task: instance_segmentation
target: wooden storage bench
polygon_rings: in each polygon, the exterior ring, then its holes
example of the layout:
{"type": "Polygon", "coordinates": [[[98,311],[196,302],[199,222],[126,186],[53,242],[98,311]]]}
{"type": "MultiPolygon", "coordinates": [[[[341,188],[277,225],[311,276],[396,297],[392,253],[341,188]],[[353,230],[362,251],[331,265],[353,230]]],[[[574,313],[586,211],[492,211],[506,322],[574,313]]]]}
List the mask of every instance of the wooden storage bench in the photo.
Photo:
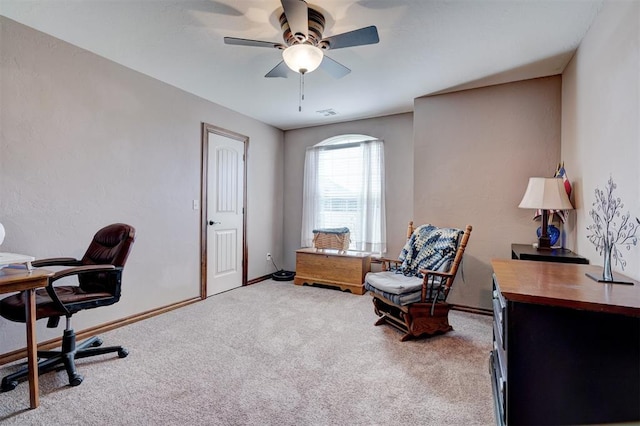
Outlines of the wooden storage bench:
{"type": "Polygon", "coordinates": [[[364,284],[364,277],[370,270],[371,259],[369,253],[356,252],[309,248],[303,248],[296,251],[296,275],[293,283],[297,285],[308,284],[320,284],[338,287],[344,291],[349,291],[355,294],[361,295],[365,293],[364,284]]]}

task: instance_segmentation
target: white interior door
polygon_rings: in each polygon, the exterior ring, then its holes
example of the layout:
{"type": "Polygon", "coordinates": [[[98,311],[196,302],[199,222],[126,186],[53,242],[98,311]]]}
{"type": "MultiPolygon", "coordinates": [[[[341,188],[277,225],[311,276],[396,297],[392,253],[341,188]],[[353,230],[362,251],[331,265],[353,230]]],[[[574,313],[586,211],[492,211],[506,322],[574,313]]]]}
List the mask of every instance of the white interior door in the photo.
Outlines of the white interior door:
{"type": "Polygon", "coordinates": [[[244,225],[244,164],[245,142],[219,133],[208,131],[207,192],[207,216],[206,220],[207,232],[207,267],[206,278],[207,296],[226,291],[241,286],[243,281],[244,225]]]}

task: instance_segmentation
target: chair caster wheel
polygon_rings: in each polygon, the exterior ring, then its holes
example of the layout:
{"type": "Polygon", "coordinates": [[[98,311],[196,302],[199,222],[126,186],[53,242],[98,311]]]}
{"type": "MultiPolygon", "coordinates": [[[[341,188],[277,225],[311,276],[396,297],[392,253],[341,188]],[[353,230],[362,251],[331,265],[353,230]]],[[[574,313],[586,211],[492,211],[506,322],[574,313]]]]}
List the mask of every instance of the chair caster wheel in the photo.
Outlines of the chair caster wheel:
{"type": "Polygon", "coordinates": [[[91,346],[94,347],[98,347],[102,345],[103,344],[103,340],[99,338],[92,342],[91,346]]]}
{"type": "Polygon", "coordinates": [[[2,381],[1,387],[1,391],[3,392],[7,392],[13,390],[17,387],[18,383],[17,381],[6,381],[8,382],[2,381]]]}
{"type": "Polygon", "coordinates": [[[77,374],[70,378],[69,382],[70,386],[76,386],[80,385],[83,381],[83,376],[78,374],[77,374]]]}
{"type": "Polygon", "coordinates": [[[129,353],[127,349],[121,348],[123,349],[118,350],[118,356],[119,358],[123,358],[127,357],[129,353]]]}

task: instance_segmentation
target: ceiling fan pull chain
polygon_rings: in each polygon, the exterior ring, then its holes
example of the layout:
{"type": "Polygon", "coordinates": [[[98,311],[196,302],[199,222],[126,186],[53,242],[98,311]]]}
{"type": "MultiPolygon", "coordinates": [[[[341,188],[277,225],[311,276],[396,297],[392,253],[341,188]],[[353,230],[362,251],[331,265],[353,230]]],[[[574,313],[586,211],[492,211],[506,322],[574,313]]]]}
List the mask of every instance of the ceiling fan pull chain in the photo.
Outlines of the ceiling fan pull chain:
{"type": "Polygon", "coordinates": [[[304,99],[304,73],[301,72],[300,74],[299,91],[299,112],[303,111],[301,106],[304,99]]]}
{"type": "Polygon", "coordinates": [[[300,74],[299,83],[299,112],[301,112],[302,94],[302,84],[303,74],[300,74]]]}

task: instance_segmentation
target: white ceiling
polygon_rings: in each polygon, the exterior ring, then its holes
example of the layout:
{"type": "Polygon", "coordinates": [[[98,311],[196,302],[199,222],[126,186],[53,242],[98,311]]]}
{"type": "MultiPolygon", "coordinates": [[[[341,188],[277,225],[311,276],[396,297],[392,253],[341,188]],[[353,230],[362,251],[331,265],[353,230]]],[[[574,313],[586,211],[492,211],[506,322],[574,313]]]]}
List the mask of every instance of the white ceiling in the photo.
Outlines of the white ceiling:
{"type": "Polygon", "coordinates": [[[435,93],[558,74],[562,72],[603,4],[600,0],[309,0],[326,18],[325,37],[372,25],[377,27],[380,39],[378,44],[327,51],[328,56],[353,70],[346,78],[334,79],[321,69],[308,74],[305,79],[305,98],[302,112],[298,111],[298,74],[285,78],[263,78],[282,58],[277,49],[224,45],[223,36],[282,42],[282,35],[278,21],[282,8],[278,0],[0,0],[0,14],[49,34],[189,92],[284,130],[412,111],[414,98],[435,93]],[[332,109],[338,114],[327,117],[316,111],[332,109]]]}

